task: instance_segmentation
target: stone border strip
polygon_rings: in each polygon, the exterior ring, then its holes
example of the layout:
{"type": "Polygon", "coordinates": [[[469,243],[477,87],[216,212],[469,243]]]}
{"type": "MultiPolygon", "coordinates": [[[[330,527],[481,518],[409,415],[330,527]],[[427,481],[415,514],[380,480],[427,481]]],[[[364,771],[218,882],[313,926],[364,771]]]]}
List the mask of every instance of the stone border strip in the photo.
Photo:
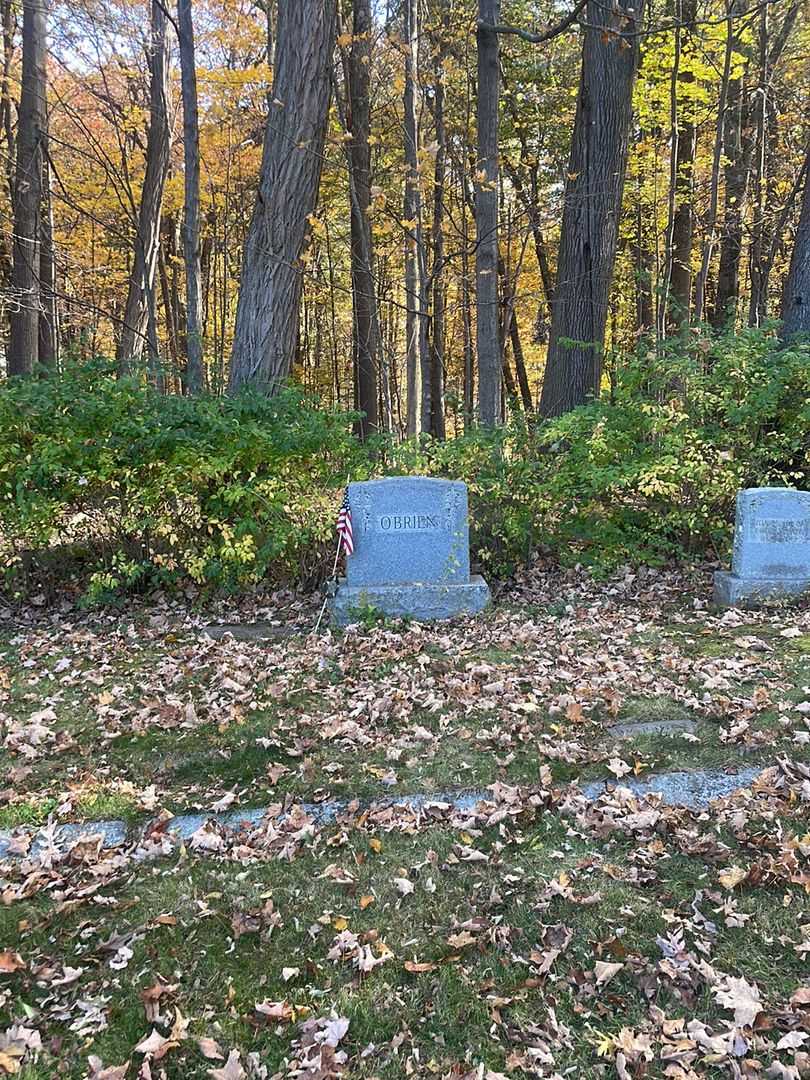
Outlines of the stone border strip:
{"type": "MultiPolygon", "coordinates": [[[[587,799],[594,801],[610,787],[624,786],[639,796],[657,793],[665,804],[699,810],[707,808],[712,801],[750,785],[766,766],[753,766],[729,775],[719,770],[676,771],[654,775],[645,779],[625,777],[618,781],[612,778],[584,783],[579,789],[587,799]]],[[[256,826],[265,817],[268,807],[234,810],[218,814],[203,812],[177,815],[168,822],[166,831],[184,842],[208,822],[233,830],[244,824],[256,826]]],[[[114,848],[137,838],[124,821],[118,820],[58,824],[52,834],[53,844],[64,851],[83,837],[102,835],[102,848],[114,848]]],[[[479,802],[490,801],[486,790],[410,795],[374,800],[362,806],[361,810],[399,807],[412,810],[428,809],[431,805],[448,806],[455,810],[472,811],[479,802]]],[[[319,825],[328,825],[350,806],[350,801],[334,799],[318,804],[305,802],[294,804],[319,825]]],[[[44,849],[48,839],[43,830],[23,827],[14,831],[0,831],[0,858],[4,858],[15,835],[32,835],[31,853],[44,849]]],[[[138,834],[143,835],[151,826],[140,827],[138,834]]]]}

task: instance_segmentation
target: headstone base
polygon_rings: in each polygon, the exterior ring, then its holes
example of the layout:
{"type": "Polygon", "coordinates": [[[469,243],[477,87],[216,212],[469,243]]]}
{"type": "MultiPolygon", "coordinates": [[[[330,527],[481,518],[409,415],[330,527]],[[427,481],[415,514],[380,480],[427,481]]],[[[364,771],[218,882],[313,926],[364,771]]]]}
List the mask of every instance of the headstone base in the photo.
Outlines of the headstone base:
{"type": "Polygon", "coordinates": [[[342,578],[331,604],[332,622],[339,627],[358,621],[363,610],[371,608],[389,617],[398,618],[408,617],[420,621],[442,620],[465,614],[474,614],[483,610],[490,601],[489,587],[481,575],[471,575],[469,582],[451,584],[411,583],[382,585],[350,586],[342,578]]]}
{"type": "Polygon", "coordinates": [[[744,578],[727,571],[717,571],[714,577],[714,602],[719,607],[754,607],[769,601],[797,599],[806,593],[810,593],[810,578],[744,578]]]}

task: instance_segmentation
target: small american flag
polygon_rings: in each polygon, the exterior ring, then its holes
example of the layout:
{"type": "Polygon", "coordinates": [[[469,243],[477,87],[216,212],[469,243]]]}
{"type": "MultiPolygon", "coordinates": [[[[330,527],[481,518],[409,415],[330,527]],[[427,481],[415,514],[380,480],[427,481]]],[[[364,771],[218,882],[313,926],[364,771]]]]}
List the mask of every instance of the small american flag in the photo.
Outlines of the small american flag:
{"type": "Polygon", "coordinates": [[[342,504],[338,515],[336,528],[337,532],[341,539],[343,548],[347,555],[352,555],[354,551],[352,517],[347,488],[345,492],[342,504]]]}

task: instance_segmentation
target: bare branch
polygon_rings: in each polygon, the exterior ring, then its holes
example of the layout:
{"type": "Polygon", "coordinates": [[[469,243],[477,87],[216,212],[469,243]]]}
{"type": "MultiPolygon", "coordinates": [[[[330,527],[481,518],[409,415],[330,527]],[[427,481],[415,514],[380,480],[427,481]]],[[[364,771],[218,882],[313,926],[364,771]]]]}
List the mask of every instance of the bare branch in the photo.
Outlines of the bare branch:
{"type": "Polygon", "coordinates": [[[541,33],[526,30],[522,28],[503,24],[490,24],[482,22],[478,22],[479,29],[505,35],[514,35],[530,43],[539,44],[550,40],[562,33],[570,27],[587,4],[588,0],[579,0],[573,10],[558,23],[541,33]]]}

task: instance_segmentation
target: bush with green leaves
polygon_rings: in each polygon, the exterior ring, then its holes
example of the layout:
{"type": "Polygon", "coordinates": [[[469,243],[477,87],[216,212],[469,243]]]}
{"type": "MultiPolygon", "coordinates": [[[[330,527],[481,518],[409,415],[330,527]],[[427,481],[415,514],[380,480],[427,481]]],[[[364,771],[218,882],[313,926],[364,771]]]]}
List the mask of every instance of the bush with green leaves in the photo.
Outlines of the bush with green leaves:
{"type": "Polygon", "coordinates": [[[59,378],[8,381],[0,391],[0,555],[7,593],[23,594],[33,588],[61,587],[71,578],[93,597],[178,581],[219,588],[242,588],[261,580],[308,583],[317,579],[331,544],[335,497],[349,470],[362,476],[367,457],[351,435],[351,416],[323,410],[292,389],[273,399],[246,392],[233,399],[166,397],[132,379],[118,379],[108,365],[100,363],[71,368],[59,378]]]}
{"type": "Polygon", "coordinates": [[[334,523],[344,481],[389,473],[417,473],[463,479],[469,486],[473,561],[491,578],[507,576],[539,550],[566,564],[584,563],[603,573],[618,566],[728,553],[736,491],[743,486],[786,485],[808,488],[810,472],[810,342],[782,348],[769,331],[720,336],[693,330],[657,349],[643,349],[618,363],[615,384],[603,399],[547,423],[517,413],[495,433],[478,429],[444,443],[425,438],[399,444],[381,439],[365,448],[352,437],[352,415],[324,409],[294,389],[272,399],[246,393],[231,399],[166,397],[131,379],[117,379],[108,364],[71,368],[57,379],[11,380],[0,387],[0,557],[7,596],[68,585],[96,599],[157,584],[192,583],[212,589],[245,589],[259,582],[312,586],[329,574],[335,541],[334,523]]]}
{"type": "Polygon", "coordinates": [[[398,450],[398,460],[410,469],[466,479],[469,486],[474,549],[484,570],[496,576],[508,574],[534,551],[545,550],[564,564],[584,563],[604,572],[624,563],[659,565],[667,560],[727,554],[734,517],[734,500],[739,487],[774,485],[809,487],[810,467],[810,342],[783,348],[770,332],[754,331],[716,336],[697,330],[667,342],[662,350],[644,349],[620,362],[616,384],[602,399],[549,422],[531,425],[518,413],[506,428],[490,436],[479,432],[445,444],[427,443],[417,455],[407,446],[398,450]]]}

